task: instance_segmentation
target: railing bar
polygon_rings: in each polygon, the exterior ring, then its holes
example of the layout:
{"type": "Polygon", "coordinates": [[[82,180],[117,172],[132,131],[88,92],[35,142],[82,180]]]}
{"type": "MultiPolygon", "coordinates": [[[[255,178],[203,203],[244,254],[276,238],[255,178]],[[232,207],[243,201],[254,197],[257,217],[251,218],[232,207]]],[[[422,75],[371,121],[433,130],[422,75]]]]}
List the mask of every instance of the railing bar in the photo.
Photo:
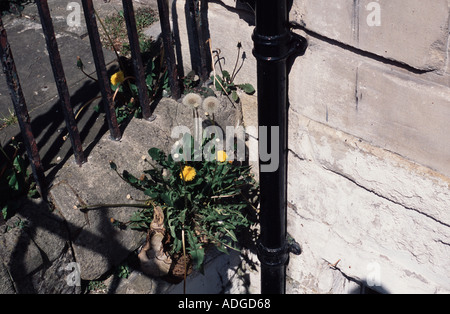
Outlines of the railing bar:
{"type": "Polygon", "coordinates": [[[161,27],[164,50],[164,54],[166,58],[166,61],[168,69],[168,73],[169,83],[172,95],[172,98],[177,99],[181,98],[181,91],[180,84],[178,80],[178,74],[176,66],[176,62],[174,49],[173,38],[170,25],[169,7],[167,0],[157,0],[158,6],[159,15],[161,27]]]}
{"type": "Polygon", "coordinates": [[[112,90],[110,85],[105,63],[105,61],[95,15],[95,11],[93,5],[92,0],[82,0],[83,8],[92,51],[94,61],[98,78],[98,81],[101,92],[104,105],[111,138],[114,140],[120,140],[121,134],[117,120],[114,103],[112,90]]]}
{"type": "Polygon", "coordinates": [[[207,42],[209,38],[208,21],[208,0],[198,0],[201,2],[197,4],[198,8],[198,12],[195,16],[196,23],[197,29],[201,61],[201,71],[199,74],[201,77],[202,82],[206,82],[209,78],[209,75],[211,71],[211,67],[210,48],[207,42]]]}
{"type": "Polygon", "coordinates": [[[67,129],[75,158],[76,163],[80,166],[86,161],[83,150],[80,136],[71,103],[70,96],[58,46],[56,39],[53,25],[47,0],[40,0],[36,2],[39,13],[44,35],[55,80],[67,129]]]}
{"type": "Polygon", "coordinates": [[[144,119],[151,120],[152,113],[150,107],[150,102],[147,89],[145,77],[145,72],[142,60],[140,49],[139,39],[137,31],[135,16],[132,1],[127,0],[123,0],[123,5],[124,15],[126,23],[131,52],[132,61],[134,70],[134,74],[136,78],[136,84],[138,88],[139,94],[139,99],[140,105],[142,109],[142,114],[144,119]]]}
{"type": "Polygon", "coordinates": [[[31,167],[33,176],[36,182],[38,190],[42,198],[45,200],[47,199],[47,187],[44,170],[41,161],[35,138],[32,131],[29,114],[28,111],[18,75],[10,46],[7,38],[7,34],[0,15],[0,56],[3,70],[6,76],[7,83],[10,93],[14,108],[18,121],[31,167]]]}

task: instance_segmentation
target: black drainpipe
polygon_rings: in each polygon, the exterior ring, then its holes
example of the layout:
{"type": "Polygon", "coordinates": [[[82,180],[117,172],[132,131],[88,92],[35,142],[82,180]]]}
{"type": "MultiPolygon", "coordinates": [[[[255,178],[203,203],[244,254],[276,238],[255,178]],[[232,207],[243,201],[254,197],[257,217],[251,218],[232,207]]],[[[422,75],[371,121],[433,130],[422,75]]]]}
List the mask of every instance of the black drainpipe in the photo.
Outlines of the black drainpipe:
{"type": "Polygon", "coordinates": [[[257,61],[257,84],[259,131],[260,213],[260,236],[258,244],[258,257],[261,263],[261,294],[285,294],[285,278],[289,252],[300,253],[298,245],[293,249],[293,242],[287,240],[286,223],[287,195],[287,169],[288,97],[288,71],[294,57],[302,53],[306,48],[306,40],[290,31],[288,0],[256,0],[256,26],[253,34],[254,48],[253,53],[257,61]],[[267,137],[262,132],[262,127],[267,127],[267,137]],[[274,168],[278,156],[278,167],[274,168]],[[267,160],[268,153],[272,158],[267,160]]]}

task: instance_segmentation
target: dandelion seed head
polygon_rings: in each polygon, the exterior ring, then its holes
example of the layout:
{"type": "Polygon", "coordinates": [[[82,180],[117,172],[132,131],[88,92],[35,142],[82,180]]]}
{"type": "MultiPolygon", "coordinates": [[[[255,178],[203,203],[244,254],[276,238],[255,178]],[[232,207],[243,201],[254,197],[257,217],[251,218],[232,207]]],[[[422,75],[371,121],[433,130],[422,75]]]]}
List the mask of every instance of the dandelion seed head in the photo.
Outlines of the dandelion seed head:
{"type": "Polygon", "coordinates": [[[200,95],[193,93],[188,93],[183,99],[182,103],[187,106],[191,106],[193,108],[197,108],[201,105],[202,101],[202,99],[200,95]]]}
{"type": "Polygon", "coordinates": [[[211,113],[215,113],[217,110],[219,106],[219,101],[216,97],[212,96],[208,96],[203,102],[203,108],[206,112],[211,113]]]}

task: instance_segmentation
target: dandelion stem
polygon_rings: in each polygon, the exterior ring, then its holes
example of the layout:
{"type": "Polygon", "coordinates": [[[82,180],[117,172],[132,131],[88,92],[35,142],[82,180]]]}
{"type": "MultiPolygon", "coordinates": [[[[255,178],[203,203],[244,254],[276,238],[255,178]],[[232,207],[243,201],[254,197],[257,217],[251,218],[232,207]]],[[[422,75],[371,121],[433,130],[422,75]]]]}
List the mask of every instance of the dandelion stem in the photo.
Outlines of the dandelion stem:
{"type": "Polygon", "coordinates": [[[237,72],[236,72],[239,60],[241,46],[240,42],[237,47],[238,49],[237,57],[233,71],[230,79],[230,83],[231,83],[235,80],[234,79],[237,74],[237,72]]]}
{"type": "Polygon", "coordinates": [[[75,116],[75,120],[76,120],[83,109],[89,105],[94,101],[97,99],[101,98],[103,96],[97,96],[95,97],[90,100],[80,108],[77,112],[75,116]]]}
{"type": "Polygon", "coordinates": [[[149,208],[153,207],[153,204],[128,204],[124,203],[120,204],[101,204],[87,205],[83,205],[76,208],[82,211],[93,210],[104,208],[109,208],[128,207],[145,208],[149,208]]]}
{"type": "Polygon", "coordinates": [[[233,197],[241,194],[239,193],[234,193],[236,194],[226,195],[219,195],[211,196],[211,200],[212,199],[226,198],[233,197]]]}
{"type": "Polygon", "coordinates": [[[109,42],[113,49],[116,55],[117,60],[119,64],[120,69],[123,71],[125,69],[122,63],[121,63],[119,55],[107,30],[102,20],[99,16],[96,10],[94,10],[94,12],[102,27],[107,37],[109,42]]]}
{"type": "MultiPolygon", "coordinates": [[[[126,81],[131,80],[129,79],[133,79],[135,80],[136,78],[132,76],[129,76],[125,77],[123,81],[118,84],[113,96],[113,100],[115,100],[115,98],[117,95],[119,91],[120,86],[126,81]]],[[[135,96],[134,94],[133,97],[135,96]]],[[[130,89],[131,91],[131,88],[130,89]]]]}
{"type": "Polygon", "coordinates": [[[80,68],[81,72],[86,76],[96,82],[97,82],[99,81],[95,78],[91,76],[87,73],[85,72],[83,68],[80,68]]]}
{"type": "Polygon", "coordinates": [[[183,225],[182,234],[182,242],[183,252],[184,270],[184,278],[183,289],[183,293],[186,294],[186,280],[187,272],[186,257],[185,240],[184,230],[184,226],[183,225]]]}

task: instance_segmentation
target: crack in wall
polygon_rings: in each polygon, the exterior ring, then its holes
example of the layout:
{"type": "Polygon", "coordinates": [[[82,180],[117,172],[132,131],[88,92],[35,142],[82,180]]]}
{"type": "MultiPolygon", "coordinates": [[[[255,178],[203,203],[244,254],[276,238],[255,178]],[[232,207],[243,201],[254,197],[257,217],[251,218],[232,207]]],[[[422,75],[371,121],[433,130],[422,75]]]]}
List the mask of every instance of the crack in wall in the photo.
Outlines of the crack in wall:
{"type": "Polygon", "coordinates": [[[360,188],[361,188],[370,193],[376,195],[376,196],[396,205],[400,206],[408,210],[413,211],[430,219],[443,226],[450,228],[449,224],[445,223],[434,217],[415,208],[410,207],[397,201],[391,199],[381,194],[362,185],[355,180],[348,176],[344,174],[338,172],[334,170],[330,169],[324,167],[324,169],[341,177],[351,182],[360,188]]]}
{"type": "MultiPolygon", "coordinates": [[[[343,278],[349,282],[352,282],[356,284],[360,287],[360,289],[359,293],[362,293],[364,289],[364,281],[357,277],[353,277],[347,274],[340,268],[335,264],[336,265],[334,265],[325,259],[323,257],[322,259],[328,266],[333,272],[338,272],[343,278]]],[[[343,280],[342,284],[345,285],[345,283],[343,280]]],[[[340,261],[339,259],[338,263],[340,261]]]]}
{"type": "Polygon", "coordinates": [[[292,150],[293,149],[288,148],[288,152],[290,153],[300,160],[303,161],[306,159],[302,157],[292,150]]]}
{"type": "Polygon", "coordinates": [[[324,42],[331,45],[358,55],[362,57],[368,58],[381,63],[392,66],[396,68],[402,69],[414,74],[418,74],[418,75],[435,72],[435,70],[425,70],[416,68],[406,63],[384,57],[375,53],[358,48],[353,46],[328,37],[311,30],[300,24],[294,21],[290,21],[291,28],[303,31],[307,35],[316,39],[324,42]]]}
{"type": "MultiPolygon", "coordinates": [[[[358,113],[359,107],[360,96],[359,93],[359,65],[356,69],[355,89],[355,108],[358,113]]],[[[362,98],[362,95],[361,96],[362,98]]]]}
{"type": "Polygon", "coordinates": [[[450,246],[450,243],[445,242],[439,239],[440,240],[436,240],[436,242],[438,242],[446,246],[450,246]]]}

